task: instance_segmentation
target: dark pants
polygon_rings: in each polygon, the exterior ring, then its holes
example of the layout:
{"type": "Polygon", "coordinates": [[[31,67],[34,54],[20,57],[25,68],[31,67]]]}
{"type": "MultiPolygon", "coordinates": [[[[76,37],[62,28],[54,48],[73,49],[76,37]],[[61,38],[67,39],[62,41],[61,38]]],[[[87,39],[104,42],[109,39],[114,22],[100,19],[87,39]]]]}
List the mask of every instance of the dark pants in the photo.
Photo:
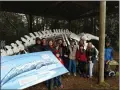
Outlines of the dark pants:
{"type": "Polygon", "coordinates": [[[109,73],[109,65],[105,63],[108,61],[105,61],[104,64],[104,76],[106,79],[109,73]]]}
{"type": "Polygon", "coordinates": [[[53,86],[53,79],[48,80],[46,81],[46,85],[48,89],[48,90],[52,90],[53,86]]]}
{"type": "Polygon", "coordinates": [[[86,62],[82,61],[79,61],[78,68],[79,66],[79,70],[81,74],[86,74],[86,62]]]}
{"type": "Polygon", "coordinates": [[[61,85],[61,76],[58,76],[54,78],[54,86],[56,86],[60,87],[61,85]]]}
{"type": "Polygon", "coordinates": [[[65,67],[68,71],[69,69],[69,58],[67,57],[62,56],[64,57],[62,57],[64,64],[65,67]]]}
{"type": "Polygon", "coordinates": [[[109,69],[109,64],[106,64],[107,61],[105,61],[104,64],[104,69],[107,70],[109,69]]]}

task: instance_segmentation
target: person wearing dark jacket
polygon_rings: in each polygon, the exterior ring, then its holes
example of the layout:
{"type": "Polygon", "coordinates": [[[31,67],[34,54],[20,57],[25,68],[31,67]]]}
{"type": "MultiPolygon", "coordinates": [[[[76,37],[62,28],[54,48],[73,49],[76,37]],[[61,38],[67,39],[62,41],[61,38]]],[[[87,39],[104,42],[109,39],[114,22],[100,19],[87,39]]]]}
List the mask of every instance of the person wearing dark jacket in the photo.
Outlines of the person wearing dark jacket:
{"type": "Polygon", "coordinates": [[[62,57],[64,64],[64,66],[67,68],[65,69],[69,69],[69,57],[70,51],[68,47],[66,46],[66,42],[63,42],[62,49],[62,57]]]}
{"type": "Polygon", "coordinates": [[[49,49],[47,43],[47,41],[44,37],[42,40],[42,51],[48,51],[49,49]]]}
{"type": "Polygon", "coordinates": [[[78,51],[77,49],[76,58],[78,61],[79,70],[81,74],[81,76],[86,77],[86,65],[87,61],[86,52],[83,45],[80,45],[78,51]]]}
{"type": "Polygon", "coordinates": [[[90,42],[88,42],[88,47],[87,45],[86,53],[88,64],[88,77],[92,78],[93,75],[94,65],[96,61],[96,55],[97,53],[95,48],[93,46],[92,48],[92,43],[90,42]]]}
{"type": "Polygon", "coordinates": [[[34,45],[30,47],[29,48],[29,52],[38,52],[42,51],[41,41],[39,37],[37,37],[35,41],[35,45],[34,45]]]}

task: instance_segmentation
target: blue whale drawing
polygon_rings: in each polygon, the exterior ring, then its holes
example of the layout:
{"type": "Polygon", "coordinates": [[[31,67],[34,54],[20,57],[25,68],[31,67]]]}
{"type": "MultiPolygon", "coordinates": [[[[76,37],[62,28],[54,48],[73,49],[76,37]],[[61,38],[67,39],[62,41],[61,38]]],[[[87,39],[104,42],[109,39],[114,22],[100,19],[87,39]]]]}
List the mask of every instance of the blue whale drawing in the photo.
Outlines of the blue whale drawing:
{"type": "Polygon", "coordinates": [[[21,65],[17,67],[13,67],[3,78],[1,81],[1,86],[2,86],[10,80],[16,76],[29,71],[36,69],[36,70],[42,68],[42,67],[54,64],[56,64],[56,62],[52,61],[43,62],[39,61],[33,61],[35,62],[26,63],[28,64],[21,65]]]}

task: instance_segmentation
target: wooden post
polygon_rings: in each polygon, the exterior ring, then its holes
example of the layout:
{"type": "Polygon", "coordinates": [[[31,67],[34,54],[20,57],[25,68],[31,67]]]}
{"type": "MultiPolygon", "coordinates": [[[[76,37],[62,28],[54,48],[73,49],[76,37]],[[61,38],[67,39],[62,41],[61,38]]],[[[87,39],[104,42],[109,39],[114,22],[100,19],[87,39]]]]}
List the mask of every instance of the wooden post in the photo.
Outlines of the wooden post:
{"type": "Polygon", "coordinates": [[[100,1],[100,28],[99,41],[99,83],[105,82],[104,81],[104,55],[105,41],[105,28],[106,14],[106,1],[100,1]]]}

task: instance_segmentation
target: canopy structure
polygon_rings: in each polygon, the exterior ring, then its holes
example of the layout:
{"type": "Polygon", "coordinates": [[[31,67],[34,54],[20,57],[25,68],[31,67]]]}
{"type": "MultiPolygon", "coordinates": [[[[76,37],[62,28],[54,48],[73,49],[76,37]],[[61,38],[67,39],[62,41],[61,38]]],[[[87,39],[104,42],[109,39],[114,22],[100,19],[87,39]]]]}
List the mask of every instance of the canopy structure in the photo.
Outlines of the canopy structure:
{"type": "MultiPolygon", "coordinates": [[[[3,11],[13,12],[20,13],[29,14],[39,16],[50,17],[60,19],[70,20],[74,20],[82,17],[86,17],[90,16],[89,17],[97,15],[99,15],[99,6],[100,2],[98,1],[6,1],[8,2],[3,1],[1,2],[0,3],[2,12],[3,11]]],[[[119,4],[118,1],[107,1],[107,13],[110,12],[115,12],[119,10],[118,8],[115,9],[112,7],[120,5],[119,4]]]]}
{"type": "Polygon", "coordinates": [[[69,20],[69,21],[85,17],[90,17],[94,16],[99,15],[100,19],[100,27],[99,44],[99,77],[99,83],[105,82],[104,81],[104,55],[105,33],[106,13],[109,14],[107,13],[119,12],[119,1],[38,1],[40,2],[36,1],[35,2],[31,1],[19,1],[7,2],[1,1],[3,2],[0,2],[1,7],[1,11],[5,11],[19,13],[29,14],[31,18],[30,19],[30,29],[32,32],[32,15],[48,17],[51,17],[59,19],[69,20]]]}

